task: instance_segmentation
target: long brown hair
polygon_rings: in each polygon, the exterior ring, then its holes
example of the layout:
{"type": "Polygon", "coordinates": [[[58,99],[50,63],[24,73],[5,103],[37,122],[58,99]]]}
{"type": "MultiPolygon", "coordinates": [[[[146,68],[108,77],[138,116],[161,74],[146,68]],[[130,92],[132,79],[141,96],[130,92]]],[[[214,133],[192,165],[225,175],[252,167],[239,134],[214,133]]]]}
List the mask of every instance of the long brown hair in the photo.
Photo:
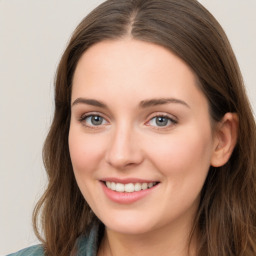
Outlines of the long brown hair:
{"type": "Polygon", "coordinates": [[[199,3],[195,0],[108,0],[91,12],[77,27],[62,57],[57,71],[55,87],[55,112],[51,127],[44,146],[43,157],[49,181],[47,189],[34,210],[34,226],[36,234],[43,243],[47,256],[68,256],[74,251],[76,239],[85,232],[93,216],[75,181],[70,158],[68,144],[68,138],[70,118],[70,104],[73,74],[78,61],[83,53],[92,45],[103,40],[128,37],[157,44],[167,48],[186,62],[197,75],[201,89],[207,98],[209,103],[212,120],[220,121],[226,112],[236,112],[239,118],[239,134],[237,144],[227,164],[217,169],[211,166],[201,194],[201,200],[192,232],[197,232],[198,244],[198,256],[223,256],[256,256],[256,132],[255,121],[245,91],[241,74],[235,57],[224,31],[212,15],[199,3]],[[40,237],[39,231],[41,227],[45,238],[40,237]]]}

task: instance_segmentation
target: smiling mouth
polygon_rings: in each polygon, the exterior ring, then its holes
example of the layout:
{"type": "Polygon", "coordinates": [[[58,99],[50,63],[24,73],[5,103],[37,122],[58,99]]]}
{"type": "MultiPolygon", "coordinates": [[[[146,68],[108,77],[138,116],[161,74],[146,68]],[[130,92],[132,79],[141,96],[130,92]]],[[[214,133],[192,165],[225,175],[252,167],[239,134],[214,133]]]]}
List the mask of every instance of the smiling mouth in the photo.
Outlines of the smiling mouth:
{"type": "Polygon", "coordinates": [[[128,184],[119,183],[108,181],[103,181],[106,187],[113,191],[120,192],[124,192],[128,193],[137,192],[142,190],[146,190],[151,188],[159,184],[159,182],[153,182],[145,183],[147,182],[141,183],[126,183],[128,184]]]}

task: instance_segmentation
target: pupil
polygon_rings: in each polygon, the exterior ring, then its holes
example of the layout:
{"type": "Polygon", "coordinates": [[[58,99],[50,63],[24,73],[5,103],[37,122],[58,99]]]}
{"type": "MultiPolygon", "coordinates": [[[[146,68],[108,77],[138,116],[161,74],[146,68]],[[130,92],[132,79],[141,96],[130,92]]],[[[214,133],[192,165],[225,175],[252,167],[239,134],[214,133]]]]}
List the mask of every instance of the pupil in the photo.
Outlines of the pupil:
{"type": "Polygon", "coordinates": [[[103,118],[99,116],[93,116],[92,120],[92,124],[97,125],[98,125],[102,124],[103,118]]]}
{"type": "Polygon", "coordinates": [[[157,117],[157,118],[156,122],[158,126],[166,126],[168,122],[168,119],[164,117],[157,117]]]}

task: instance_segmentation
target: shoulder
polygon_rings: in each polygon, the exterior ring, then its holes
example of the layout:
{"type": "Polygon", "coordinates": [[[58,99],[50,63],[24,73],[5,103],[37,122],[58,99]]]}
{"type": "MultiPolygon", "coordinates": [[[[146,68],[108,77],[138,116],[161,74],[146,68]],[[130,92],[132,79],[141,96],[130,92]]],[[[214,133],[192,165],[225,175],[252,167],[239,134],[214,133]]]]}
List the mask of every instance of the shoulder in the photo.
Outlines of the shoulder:
{"type": "Polygon", "coordinates": [[[42,256],[44,255],[44,251],[42,246],[40,245],[35,245],[19,251],[18,252],[7,255],[8,256],[42,256]]]}

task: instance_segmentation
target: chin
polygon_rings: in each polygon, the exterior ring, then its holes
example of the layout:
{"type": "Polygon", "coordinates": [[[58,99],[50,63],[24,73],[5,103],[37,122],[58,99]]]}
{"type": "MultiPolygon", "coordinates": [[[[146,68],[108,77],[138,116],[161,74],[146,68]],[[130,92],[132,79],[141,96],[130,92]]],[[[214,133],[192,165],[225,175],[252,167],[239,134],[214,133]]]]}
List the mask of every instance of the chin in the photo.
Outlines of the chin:
{"type": "Polygon", "coordinates": [[[119,224],[112,223],[109,225],[105,225],[107,229],[111,230],[117,233],[129,235],[138,235],[147,233],[151,230],[150,229],[148,225],[146,226],[138,225],[138,223],[136,224],[130,225],[125,223],[119,224]]]}
{"type": "Polygon", "coordinates": [[[145,214],[141,219],[141,216],[121,216],[121,215],[117,217],[116,216],[108,219],[102,217],[102,221],[106,227],[106,228],[115,232],[124,234],[137,235],[146,233],[153,229],[152,220],[151,222],[149,218],[145,218],[145,214]]]}

